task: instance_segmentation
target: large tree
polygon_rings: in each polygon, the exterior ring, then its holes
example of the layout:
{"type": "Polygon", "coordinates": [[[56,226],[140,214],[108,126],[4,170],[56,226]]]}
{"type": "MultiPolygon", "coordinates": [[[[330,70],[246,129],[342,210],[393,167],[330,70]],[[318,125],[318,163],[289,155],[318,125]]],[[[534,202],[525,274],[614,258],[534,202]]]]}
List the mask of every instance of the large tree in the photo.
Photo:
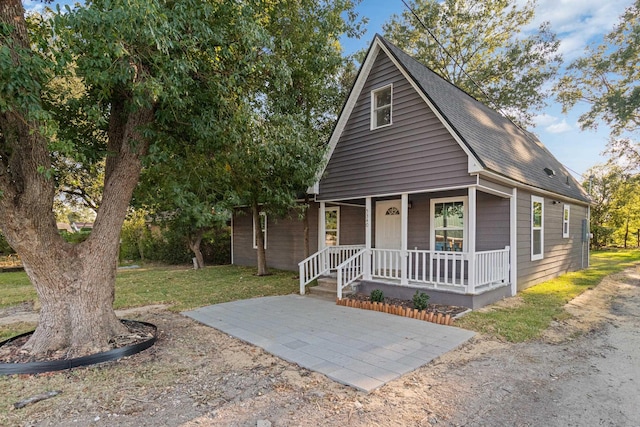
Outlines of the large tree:
{"type": "Polygon", "coordinates": [[[580,103],[586,103],[589,109],[579,117],[580,126],[584,129],[596,129],[601,122],[611,126],[611,142],[609,147],[614,154],[621,155],[632,161],[635,167],[640,167],[640,146],[637,139],[640,126],[640,39],[640,0],[636,0],[622,15],[619,22],[611,32],[604,37],[604,41],[596,47],[589,47],[582,56],[569,65],[566,75],[557,83],[558,98],[562,103],[565,112],[580,103]]]}
{"type": "MultiPolygon", "coordinates": [[[[172,123],[192,121],[199,129],[198,145],[210,141],[233,141],[234,134],[227,131],[229,122],[242,121],[237,105],[246,82],[256,81],[269,71],[268,38],[254,18],[257,4],[251,1],[235,2],[183,0],[177,2],[165,0],[98,0],[38,22],[30,35],[21,0],[2,0],[0,6],[0,226],[9,243],[19,254],[41,301],[39,325],[24,349],[35,356],[54,350],[66,349],[71,355],[107,349],[110,338],[124,331],[113,310],[116,265],[120,230],[141,171],[143,158],[150,153],[170,161],[172,150],[163,133],[172,123]],[[101,159],[105,162],[102,192],[93,231],[87,241],[74,245],[65,242],[58,233],[52,208],[57,189],[54,158],[65,156],[79,163],[101,159]],[[56,121],[51,100],[57,97],[54,77],[79,77],[84,87],[80,95],[67,99],[77,108],[69,109],[69,114],[93,124],[93,132],[55,133],[66,125],[56,121]],[[201,105],[195,106],[196,102],[208,102],[207,115],[201,105]]],[[[69,117],[67,123],[73,123],[76,117],[69,117]]]]}
{"type": "Polygon", "coordinates": [[[534,112],[544,107],[548,96],[547,84],[555,78],[561,59],[557,52],[559,44],[546,22],[535,31],[525,32],[526,27],[534,18],[535,1],[529,0],[524,3],[511,0],[414,0],[408,3],[413,12],[406,10],[399,16],[394,14],[384,26],[384,33],[392,42],[429,67],[444,78],[461,88],[482,102],[492,106],[523,125],[529,125],[534,112]]]}
{"type": "Polygon", "coordinates": [[[278,3],[276,7],[266,5],[260,20],[275,42],[270,54],[283,63],[286,73],[269,75],[262,87],[257,88],[250,103],[253,118],[246,129],[242,143],[232,147],[228,158],[227,169],[232,197],[227,198],[251,207],[254,224],[259,276],[268,274],[264,236],[259,225],[266,218],[278,218],[287,214],[314,179],[321,162],[324,147],[344,96],[340,76],[348,62],[343,57],[338,38],[344,33],[358,37],[360,21],[353,12],[354,2],[349,0],[318,2],[314,0],[285,0],[278,3]]]}

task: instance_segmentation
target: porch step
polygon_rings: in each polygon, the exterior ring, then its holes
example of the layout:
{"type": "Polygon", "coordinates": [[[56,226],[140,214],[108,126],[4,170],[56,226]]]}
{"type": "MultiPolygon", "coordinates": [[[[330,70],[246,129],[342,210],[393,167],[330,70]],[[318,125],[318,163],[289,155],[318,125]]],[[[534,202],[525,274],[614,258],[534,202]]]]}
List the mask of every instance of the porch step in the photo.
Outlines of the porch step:
{"type": "MultiPolygon", "coordinates": [[[[310,293],[316,295],[325,297],[334,300],[337,296],[337,281],[336,277],[327,276],[325,277],[321,277],[317,279],[318,286],[313,286],[308,288],[310,293]]],[[[354,293],[350,286],[345,288],[342,292],[343,296],[348,295],[354,293]]]]}

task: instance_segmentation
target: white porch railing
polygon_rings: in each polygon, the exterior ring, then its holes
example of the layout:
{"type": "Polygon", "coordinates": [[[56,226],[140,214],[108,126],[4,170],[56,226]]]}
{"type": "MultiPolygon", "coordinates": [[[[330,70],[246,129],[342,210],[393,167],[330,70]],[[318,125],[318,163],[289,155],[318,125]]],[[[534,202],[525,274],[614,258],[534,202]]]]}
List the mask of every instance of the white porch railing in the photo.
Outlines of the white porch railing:
{"type": "Polygon", "coordinates": [[[469,294],[475,294],[478,290],[508,285],[510,267],[509,260],[510,248],[473,253],[440,251],[377,249],[366,250],[363,246],[338,246],[326,248],[301,262],[300,266],[300,293],[305,294],[305,285],[318,277],[333,271],[337,271],[337,297],[341,298],[343,289],[369,273],[372,279],[379,279],[397,281],[404,285],[419,284],[433,288],[469,294]],[[403,257],[406,257],[406,274],[403,278],[403,257]]]}
{"type": "Polygon", "coordinates": [[[480,287],[488,285],[493,285],[508,284],[510,280],[509,274],[510,270],[509,260],[510,248],[508,245],[505,249],[499,250],[479,252],[475,254],[475,275],[473,283],[476,287],[480,287]]]}
{"type": "Polygon", "coordinates": [[[465,252],[410,250],[406,251],[387,249],[372,249],[372,261],[371,274],[373,278],[398,280],[402,281],[402,257],[405,252],[407,259],[407,267],[406,284],[413,283],[425,284],[435,288],[457,289],[463,293],[475,294],[477,289],[489,286],[501,286],[509,283],[509,259],[510,247],[504,249],[479,252],[472,255],[465,252]]]}
{"type": "Polygon", "coordinates": [[[305,295],[305,286],[312,281],[321,276],[336,270],[338,266],[364,248],[364,245],[350,245],[348,246],[329,246],[314,254],[299,263],[299,272],[300,294],[305,295]]]}
{"type": "Polygon", "coordinates": [[[366,268],[367,253],[367,249],[362,249],[354,255],[342,263],[337,268],[337,280],[336,287],[338,299],[342,299],[342,293],[343,289],[363,276],[366,268]]]}

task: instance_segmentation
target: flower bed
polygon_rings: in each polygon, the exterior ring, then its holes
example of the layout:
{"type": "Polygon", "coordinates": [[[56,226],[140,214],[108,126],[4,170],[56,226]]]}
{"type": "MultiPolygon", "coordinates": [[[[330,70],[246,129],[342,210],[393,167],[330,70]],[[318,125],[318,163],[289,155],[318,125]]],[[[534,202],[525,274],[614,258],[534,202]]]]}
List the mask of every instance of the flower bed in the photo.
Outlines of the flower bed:
{"type": "Polygon", "coordinates": [[[336,299],[336,304],[343,306],[370,310],[408,317],[416,319],[444,325],[452,325],[456,316],[467,311],[466,307],[453,306],[434,304],[429,304],[426,310],[419,310],[413,307],[413,302],[406,300],[401,300],[389,298],[385,298],[383,302],[370,301],[370,297],[360,294],[355,294],[348,298],[336,299]]]}

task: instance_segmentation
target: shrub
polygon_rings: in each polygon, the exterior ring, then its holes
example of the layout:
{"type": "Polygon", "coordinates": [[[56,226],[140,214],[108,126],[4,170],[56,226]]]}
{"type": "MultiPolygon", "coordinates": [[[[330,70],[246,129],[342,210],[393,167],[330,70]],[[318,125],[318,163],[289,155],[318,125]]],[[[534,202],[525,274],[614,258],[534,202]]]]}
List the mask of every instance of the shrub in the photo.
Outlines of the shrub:
{"type": "Polygon", "coordinates": [[[370,299],[373,302],[384,302],[384,296],[383,291],[379,289],[376,289],[371,292],[370,299]]]}
{"type": "Polygon", "coordinates": [[[424,310],[427,308],[429,299],[430,298],[426,293],[416,290],[416,292],[414,296],[413,297],[413,304],[414,308],[420,310],[424,310]]]}

